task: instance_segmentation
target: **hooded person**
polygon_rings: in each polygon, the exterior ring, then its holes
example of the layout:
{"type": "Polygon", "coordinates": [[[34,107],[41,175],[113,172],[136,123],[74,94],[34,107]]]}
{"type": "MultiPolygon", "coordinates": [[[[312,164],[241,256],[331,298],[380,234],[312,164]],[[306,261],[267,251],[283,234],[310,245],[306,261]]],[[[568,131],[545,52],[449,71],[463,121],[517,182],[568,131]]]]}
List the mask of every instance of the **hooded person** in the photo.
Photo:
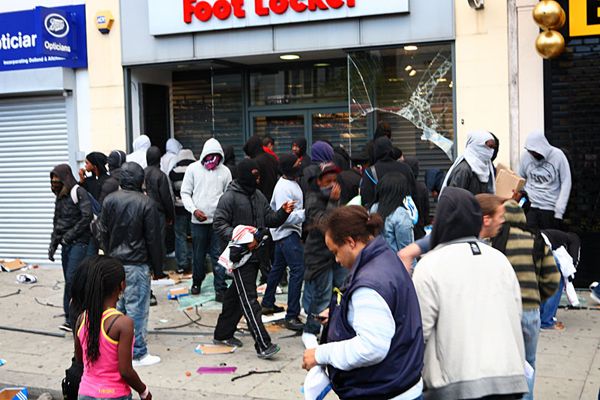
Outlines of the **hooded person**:
{"type": "MultiPolygon", "coordinates": [[[[277,228],[285,223],[294,208],[293,202],[286,202],[276,211],[271,208],[268,201],[262,192],[257,189],[257,182],[260,178],[259,165],[255,160],[245,159],[237,165],[237,178],[228,186],[227,190],[220,198],[214,214],[214,229],[223,243],[228,243],[235,239],[233,235],[235,229],[239,224],[256,228],[260,235],[254,242],[261,241],[265,233],[265,228],[277,228]]],[[[265,247],[260,247],[248,260],[244,265],[233,270],[233,283],[227,290],[224,295],[222,311],[218,319],[214,334],[215,343],[241,347],[243,343],[234,336],[239,320],[244,316],[255,343],[255,349],[259,358],[271,358],[281,349],[273,343],[261,320],[262,309],[257,299],[256,284],[260,261],[260,253],[265,253],[265,247]]],[[[192,170],[188,169],[186,176],[192,170]]],[[[254,250],[254,245],[250,250],[254,250]]]]}
{"type": "Polygon", "coordinates": [[[193,152],[188,149],[183,149],[177,154],[175,167],[169,172],[169,178],[174,196],[175,214],[174,228],[175,238],[175,251],[178,268],[178,272],[183,273],[190,273],[192,264],[192,252],[188,244],[188,233],[191,232],[191,215],[185,208],[181,196],[181,189],[186,171],[189,165],[196,161],[193,152]]]}
{"type": "Polygon", "coordinates": [[[427,185],[423,182],[419,180],[419,161],[417,157],[413,156],[405,156],[405,161],[411,168],[416,181],[416,185],[418,204],[416,204],[418,210],[420,210],[419,215],[419,220],[414,231],[416,240],[417,240],[425,236],[425,228],[429,223],[430,214],[429,193],[427,185]]]}
{"type": "Polygon", "coordinates": [[[205,259],[207,254],[210,256],[214,271],[214,286],[217,300],[221,302],[227,287],[225,280],[225,271],[218,263],[218,258],[221,252],[221,243],[213,224],[217,204],[232,180],[230,170],[223,164],[224,153],[220,143],[215,138],[209,138],[204,145],[199,160],[188,165],[183,178],[180,192],[183,205],[190,214],[192,238],[193,260],[192,270],[193,274],[193,282],[191,292],[194,296],[200,294],[202,283],[206,275],[205,259]]]}
{"type": "Polygon", "coordinates": [[[419,301],[423,325],[423,335],[425,340],[424,379],[427,390],[424,394],[426,398],[457,399],[502,396],[517,398],[529,391],[523,370],[525,365],[523,337],[521,329],[521,294],[518,280],[509,262],[503,254],[477,239],[483,224],[481,207],[473,195],[465,189],[448,187],[440,198],[431,238],[432,251],[420,260],[415,269],[413,279],[419,301]],[[490,297],[489,282],[494,282],[494,294],[490,297]],[[455,371],[449,375],[443,371],[455,371]],[[445,356],[439,357],[441,351],[445,356]]]}
{"type": "Polygon", "coordinates": [[[126,287],[117,305],[118,310],[133,319],[135,338],[133,349],[133,367],[152,365],[160,362],[160,358],[149,354],[146,341],[150,302],[151,284],[151,275],[156,279],[164,277],[162,270],[164,254],[160,231],[160,219],[156,202],[142,192],[145,177],[144,170],[136,162],[126,162],[121,166],[120,183],[121,189],[108,195],[105,199],[102,213],[98,221],[98,240],[105,254],[119,260],[124,266],[126,278],[126,287]]]}
{"type": "Polygon", "coordinates": [[[253,135],[247,142],[244,147],[244,151],[251,159],[255,160],[258,165],[261,178],[258,184],[258,189],[261,190],[267,199],[271,199],[274,188],[277,182],[279,168],[277,160],[271,155],[264,152],[262,139],[257,135],[253,135]]]}
{"type": "Polygon", "coordinates": [[[166,220],[172,222],[174,219],[174,209],[173,200],[171,193],[170,184],[167,175],[160,170],[161,151],[157,146],[151,146],[146,153],[147,162],[148,166],[144,169],[145,175],[145,188],[146,194],[156,202],[158,206],[158,210],[166,220]]]}
{"type": "Polygon", "coordinates": [[[175,166],[177,156],[179,152],[183,147],[179,141],[174,138],[171,138],[167,140],[165,148],[167,150],[160,160],[160,167],[161,171],[168,175],[175,166]]]}
{"type": "Polygon", "coordinates": [[[65,323],[59,328],[66,331],[72,331],[72,317],[78,318],[69,314],[69,304],[71,296],[71,289],[73,278],[79,264],[87,255],[88,245],[91,238],[90,225],[93,216],[92,209],[88,193],[84,188],[78,185],[73,176],[70,166],[66,164],[59,164],[50,172],[51,188],[56,197],[52,231],[48,254],[48,259],[53,262],[55,253],[59,245],[61,246],[61,255],[62,267],[65,280],[65,287],[63,295],[63,307],[65,314],[65,323]]]}
{"type": "Polygon", "coordinates": [[[127,155],[126,162],[135,162],[143,168],[147,168],[146,151],[151,147],[151,143],[150,138],[146,135],[142,135],[133,141],[133,152],[127,155]]]}
{"type": "Polygon", "coordinates": [[[121,165],[125,162],[126,158],[126,154],[122,151],[118,150],[113,150],[107,158],[107,162],[109,170],[110,176],[103,182],[100,198],[97,200],[102,204],[107,195],[115,191],[119,190],[121,169],[121,165]]]}
{"type": "MultiPolygon", "coordinates": [[[[390,139],[384,135],[375,140],[373,146],[375,164],[364,171],[361,186],[361,196],[363,205],[369,208],[374,204],[376,193],[376,185],[387,173],[398,172],[402,174],[407,178],[409,186],[409,194],[418,206],[419,202],[415,177],[409,165],[403,162],[400,162],[394,159],[394,148],[390,139]]],[[[419,208],[419,213],[425,212],[419,208]]]]}
{"type": "Polygon", "coordinates": [[[442,191],[447,187],[457,187],[465,189],[469,191],[474,195],[482,193],[495,193],[495,174],[492,159],[497,145],[492,134],[486,131],[474,131],[469,133],[464,153],[459,157],[455,161],[448,172],[442,186],[442,191]]]}
{"type": "Polygon", "coordinates": [[[437,201],[440,192],[444,181],[445,176],[444,172],[438,169],[430,169],[426,171],[425,178],[425,182],[427,189],[431,194],[434,200],[437,201]]]}
{"type": "Polygon", "coordinates": [[[86,156],[85,163],[85,167],[79,170],[80,185],[97,200],[100,198],[101,194],[102,186],[108,177],[106,167],[107,159],[106,155],[100,152],[91,152],[86,156]],[[91,172],[92,176],[86,177],[86,172],[91,172]]]}
{"type": "Polygon", "coordinates": [[[293,139],[292,144],[292,149],[291,147],[292,152],[300,161],[300,165],[301,171],[312,164],[312,159],[307,153],[307,141],[304,136],[300,136],[293,139]]]}
{"type": "Polygon", "coordinates": [[[236,177],[236,157],[234,149],[235,148],[231,145],[223,145],[224,158],[224,162],[223,163],[230,171],[233,179],[237,178],[236,177]]]}
{"type": "Polygon", "coordinates": [[[302,178],[300,184],[306,198],[306,196],[313,182],[318,176],[320,172],[320,164],[329,163],[333,162],[334,156],[334,152],[331,145],[324,141],[318,141],[312,144],[311,155],[312,164],[304,169],[302,178]]]}
{"type": "Polygon", "coordinates": [[[531,207],[527,213],[527,221],[530,226],[539,229],[550,229],[559,227],[559,221],[563,219],[568,203],[572,186],[570,166],[567,158],[563,151],[550,145],[543,132],[537,131],[528,135],[525,145],[525,150],[522,154],[518,174],[526,179],[525,190],[531,203],[531,207]]]}

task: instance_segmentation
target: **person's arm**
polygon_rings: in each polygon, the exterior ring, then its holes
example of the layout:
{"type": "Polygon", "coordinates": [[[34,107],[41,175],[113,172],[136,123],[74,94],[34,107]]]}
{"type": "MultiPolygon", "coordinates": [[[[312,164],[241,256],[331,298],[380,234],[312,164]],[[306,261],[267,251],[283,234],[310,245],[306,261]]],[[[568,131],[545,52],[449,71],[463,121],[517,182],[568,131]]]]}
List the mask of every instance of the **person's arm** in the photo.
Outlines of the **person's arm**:
{"type": "Polygon", "coordinates": [[[153,274],[156,279],[160,278],[164,276],[162,269],[163,254],[161,241],[159,213],[157,208],[157,204],[148,198],[145,206],[144,213],[144,231],[146,248],[148,252],[148,260],[153,274]]]}
{"type": "Polygon", "coordinates": [[[213,228],[219,237],[227,244],[232,238],[234,227],[231,223],[233,219],[233,214],[234,200],[232,195],[229,194],[232,192],[226,192],[219,200],[213,219],[213,228]]]}
{"type": "Polygon", "coordinates": [[[454,170],[451,176],[449,177],[447,185],[449,187],[455,187],[462,188],[468,190],[469,187],[473,178],[473,174],[470,168],[464,168],[459,164],[454,170]]]}
{"type": "Polygon", "coordinates": [[[95,235],[98,242],[99,247],[108,255],[109,243],[109,234],[108,223],[109,219],[108,215],[111,209],[110,200],[103,205],[102,211],[97,221],[96,226],[96,230],[95,235]]]}
{"type": "MultiPolygon", "coordinates": [[[[141,380],[132,365],[132,349],[134,333],[134,327],[133,320],[126,316],[122,316],[116,320],[113,327],[118,343],[118,360],[119,372],[124,381],[137,392],[141,395],[146,391],[147,387],[141,380]]],[[[151,395],[145,398],[147,399],[151,399],[151,395]]]]}
{"type": "Polygon", "coordinates": [[[397,255],[401,260],[405,267],[410,273],[415,260],[423,254],[427,253],[430,249],[430,240],[432,236],[428,235],[412,243],[399,251],[397,255]]]}
{"type": "Polygon", "coordinates": [[[168,178],[162,171],[158,184],[159,185],[158,189],[159,197],[165,211],[166,221],[174,221],[174,216],[175,214],[173,198],[171,194],[170,186],[168,178]]]}
{"type": "Polygon", "coordinates": [[[561,276],[561,274],[557,266],[550,247],[546,246],[545,249],[545,254],[541,261],[538,284],[541,303],[555,294],[559,287],[561,276]]]}
{"type": "Polygon", "coordinates": [[[277,228],[284,224],[289,217],[290,213],[285,210],[285,202],[277,211],[273,210],[262,193],[257,192],[257,199],[262,204],[258,205],[263,208],[265,226],[269,228],[277,228]]]}
{"type": "MultiPolygon", "coordinates": [[[[281,208],[284,203],[290,201],[296,201],[295,206],[296,208],[302,201],[302,199],[297,197],[292,188],[288,185],[282,185],[278,184],[275,189],[270,205],[271,209],[275,211],[281,208]]],[[[295,225],[303,223],[305,218],[305,212],[303,209],[299,209],[295,208],[293,212],[289,214],[288,218],[285,222],[286,225],[295,225]]]]}
{"type": "Polygon", "coordinates": [[[556,203],[554,211],[554,217],[557,219],[562,220],[567,207],[570,195],[572,185],[572,181],[569,163],[565,155],[561,152],[561,161],[558,169],[561,187],[560,185],[560,192],[558,197],[556,203]]]}
{"type": "Polygon", "coordinates": [[[182,183],[180,194],[183,204],[185,208],[189,213],[194,214],[194,211],[197,209],[193,201],[192,196],[194,188],[194,178],[192,168],[189,168],[193,165],[191,163],[186,170],[182,183]]]}
{"type": "Polygon", "coordinates": [[[48,250],[48,259],[54,263],[54,256],[59,245],[61,240],[62,235],[58,232],[57,225],[57,220],[58,200],[56,200],[55,205],[55,209],[53,219],[53,229],[51,234],[51,238],[48,250]]]}
{"type": "Polygon", "coordinates": [[[315,355],[316,362],[321,365],[331,365],[339,369],[346,371],[371,366],[379,363],[384,360],[389,351],[396,328],[395,322],[390,309],[386,302],[375,290],[368,288],[360,288],[353,293],[349,306],[349,313],[353,313],[352,327],[356,333],[356,337],[344,341],[328,343],[317,347],[315,355]]]}
{"type": "Polygon", "coordinates": [[[78,206],[81,216],[74,226],[63,235],[62,241],[67,244],[71,243],[84,234],[90,229],[90,223],[92,220],[93,215],[91,205],[87,193],[83,188],[80,187],[75,191],[78,198],[78,206]]]}
{"type": "Polygon", "coordinates": [[[427,342],[432,331],[437,322],[439,309],[439,298],[435,283],[428,271],[426,266],[416,267],[413,277],[413,281],[417,295],[420,307],[424,340],[427,342]]]}

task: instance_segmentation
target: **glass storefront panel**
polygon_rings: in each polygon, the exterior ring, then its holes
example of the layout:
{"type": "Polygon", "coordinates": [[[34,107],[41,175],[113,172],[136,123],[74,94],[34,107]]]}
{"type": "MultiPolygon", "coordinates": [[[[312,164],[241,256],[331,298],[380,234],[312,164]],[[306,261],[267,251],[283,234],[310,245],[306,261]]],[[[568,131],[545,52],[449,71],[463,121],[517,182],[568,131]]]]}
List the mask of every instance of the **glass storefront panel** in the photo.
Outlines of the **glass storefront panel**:
{"type": "Polygon", "coordinates": [[[281,69],[255,71],[250,73],[250,106],[274,106],[290,104],[325,103],[345,103],[347,99],[347,80],[345,60],[338,60],[334,63],[319,63],[301,66],[294,68],[287,66],[281,69]]]}
{"type": "Polygon", "coordinates": [[[271,116],[258,115],[253,117],[253,132],[261,137],[270,136],[275,140],[275,154],[289,153],[291,150],[292,142],[296,137],[305,136],[305,119],[304,115],[293,115],[271,116]]]}
{"type": "Polygon", "coordinates": [[[366,124],[356,124],[352,133],[349,132],[349,114],[346,110],[341,112],[315,112],[311,114],[312,124],[312,143],[320,140],[329,141],[334,146],[343,146],[350,155],[361,151],[365,146],[368,140],[368,132],[366,124]]]}

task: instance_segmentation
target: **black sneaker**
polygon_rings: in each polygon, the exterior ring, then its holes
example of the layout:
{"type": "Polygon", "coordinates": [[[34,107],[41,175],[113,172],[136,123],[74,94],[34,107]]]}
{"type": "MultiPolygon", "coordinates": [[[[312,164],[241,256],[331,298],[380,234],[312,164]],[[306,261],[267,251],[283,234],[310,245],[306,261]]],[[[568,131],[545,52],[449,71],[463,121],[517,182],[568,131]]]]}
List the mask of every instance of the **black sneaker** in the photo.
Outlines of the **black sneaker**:
{"type": "Polygon", "coordinates": [[[275,305],[272,307],[268,307],[262,306],[262,314],[265,315],[271,315],[277,313],[284,312],[286,308],[275,305]]]}
{"type": "Polygon", "coordinates": [[[157,306],[158,302],[157,303],[157,299],[153,293],[154,292],[151,292],[150,299],[150,307],[157,306]]]}
{"type": "Polygon", "coordinates": [[[223,345],[240,348],[243,347],[243,342],[238,339],[234,337],[225,340],[221,340],[213,339],[213,344],[219,345],[223,345]]]}
{"type": "Polygon", "coordinates": [[[297,317],[289,319],[286,318],[285,323],[285,325],[286,329],[294,331],[302,331],[304,328],[304,323],[297,317]]]}
{"type": "Polygon", "coordinates": [[[224,299],[224,297],[225,293],[222,291],[218,292],[216,292],[215,297],[215,302],[222,303],[223,303],[224,299]]]}
{"type": "Polygon", "coordinates": [[[191,288],[191,294],[194,295],[199,295],[201,293],[201,289],[200,285],[193,284],[191,288]]]}
{"type": "Polygon", "coordinates": [[[63,324],[58,327],[58,329],[62,331],[71,333],[73,331],[71,326],[69,322],[64,322],[63,324]]]}
{"type": "Polygon", "coordinates": [[[257,356],[261,359],[270,359],[274,357],[280,350],[280,347],[276,344],[271,344],[268,348],[263,351],[257,353],[257,356]]]}

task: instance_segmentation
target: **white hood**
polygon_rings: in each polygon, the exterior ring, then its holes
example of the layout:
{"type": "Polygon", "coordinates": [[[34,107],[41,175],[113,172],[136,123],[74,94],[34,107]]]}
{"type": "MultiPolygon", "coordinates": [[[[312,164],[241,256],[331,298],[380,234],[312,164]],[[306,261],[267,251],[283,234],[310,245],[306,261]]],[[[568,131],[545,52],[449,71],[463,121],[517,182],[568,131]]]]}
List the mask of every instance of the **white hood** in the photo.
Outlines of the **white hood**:
{"type": "Polygon", "coordinates": [[[151,147],[151,143],[150,138],[146,135],[142,135],[136,139],[133,143],[133,151],[139,151],[141,150],[146,151],[151,147]]]}
{"type": "Polygon", "coordinates": [[[222,147],[216,139],[212,138],[206,141],[203,147],[203,149],[201,155],[199,159],[201,161],[208,155],[213,154],[217,154],[221,155],[221,164],[223,163],[224,157],[224,153],[222,147]]]}
{"type": "Polygon", "coordinates": [[[166,145],[166,151],[167,153],[171,153],[177,155],[183,147],[181,143],[177,140],[173,138],[167,140],[166,145]]]}
{"type": "Polygon", "coordinates": [[[149,137],[145,135],[142,135],[133,142],[133,147],[134,151],[126,157],[127,162],[134,162],[138,164],[143,168],[147,168],[146,152],[151,146],[151,142],[149,137]]]}
{"type": "Polygon", "coordinates": [[[180,161],[187,160],[196,161],[196,160],[192,151],[193,150],[187,149],[181,149],[177,155],[176,162],[179,163],[180,161]]]}
{"type": "Polygon", "coordinates": [[[547,159],[553,147],[550,144],[542,131],[534,131],[528,135],[525,145],[525,149],[529,151],[533,151],[543,156],[547,159]]]}

